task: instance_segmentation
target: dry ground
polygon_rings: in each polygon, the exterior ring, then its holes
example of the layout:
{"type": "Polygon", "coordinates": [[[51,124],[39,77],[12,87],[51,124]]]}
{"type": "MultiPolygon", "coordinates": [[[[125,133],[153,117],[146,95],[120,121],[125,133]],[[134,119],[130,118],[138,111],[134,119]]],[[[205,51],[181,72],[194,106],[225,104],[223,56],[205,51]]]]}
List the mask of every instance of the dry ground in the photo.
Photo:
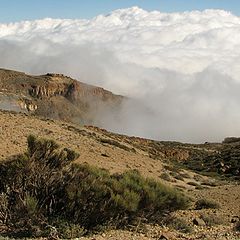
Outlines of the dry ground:
{"type": "MultiPolygon", "coordinates": [[[[25,151],[27,146],[26,141],[28,135],[33,134],[37,136],[56,140],[61,146],[71,148],[78,152],[80,156],[76,161],[80,163],[86,162],[93,165],[108,169],[113,173],[120,172],[131,169],[137,169],[145,176],[161,180],[161,174],[167,171],[163,168],[166,164],[165,160],[160,158],[154,159],[149,156],[149,152],[146,152],[141,146],[131,145],[131,141],[130,137],[126,142],[127,136],[121,137],[115,136],[110,133],[91,127],[86,127],[67,123],[62,121],[48,120],[19,113],[0,111],[0,162],[13,155],[21,153],[25,151]]],[[[186,170],[181,170],[180,174],[185,177],[181,179],[177,179],[173,176],[166,183],[177,186],[183,189],[195,200],[203,198],[217,201],[221,205],[220,209],[208,210],[196,210],[180,211],[176,213],[176,217],[184,218],[189,225],[193,227],[193,234],[185,234],[175,231],[164,226],[161,227],[157,226],[141,225],[136,230],[136,227],[131,230],[112,230],[98,235],[83,239],[92,239],[101,240],[108,239],[113,240],[134,239],[132,240],[165,239],[160,236],[165,235],[166,239],[217,239],[221,240],[226,239],[231,240],[240,239],[240,234],[232,230],[234,225],[231,221],[240,216],[240,186],[237,184],[222,182],[213,187],[209,186],[199,190],[193,185],[187,183],[194,182],[197,186],[204,182],[213,180],[186,170]],[[222,218],[222,224],[211,227],[205,226],[194,226],[192,222],[194,218],[204,215],[209,215],[214,218],[222,218]]],[[[169,175],[172,173],[168,171],[169,175]]]]}
{"type": "MultiPolygon", "coordinates": [[[[28,134],[33,134],[37,136],[56,140],[61,146],[71,148],[80,154],[80,156],[77,160],[78,163],[86,162],[90,164],[99,166],[110,170],[110,172],[120,172],[131,169],[137,169],[145,176],[157,178],[160,174],[162,169],[162,165],[161,161],[152,159],[138,151],[134,152],[124,150],[111,144],[100,142],[109,138],[100,133],[96,133],[82,126],[79,126],[60,121],[48,120],[22,114],[18,114],[11,112],[0,112],[0,160],[3,160],[12,155],[18,154],[26,151],[26,142],[28,134]]],[[[127,144],[122,143],[122,145],[127,147],[127,144]]]]}

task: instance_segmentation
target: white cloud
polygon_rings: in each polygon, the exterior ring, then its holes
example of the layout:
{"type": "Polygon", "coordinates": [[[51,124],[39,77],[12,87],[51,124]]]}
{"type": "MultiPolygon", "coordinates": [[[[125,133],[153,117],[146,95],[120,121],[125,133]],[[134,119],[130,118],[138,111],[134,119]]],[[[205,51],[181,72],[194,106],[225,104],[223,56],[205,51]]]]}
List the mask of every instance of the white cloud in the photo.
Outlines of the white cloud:
{"type": "Polygon", "coordinates": [[[134,8],[117,10],[105,16],[101,15],[91,20],[48,19],[7,24],[0,24],[0,67],[11,68],[36,74],[41,74],[45,72],[61,72],[88,83],[102,86],[117,93],[138,99],[142,104],[134,106],[133,102],[127,102],[121,111],[121,118],[117,113],[110,117],[97,119],[102,125],[116,131],[159,139],[167,139],[187,141],[218,141],[229,135],[240,135],[240,113],[239,109],[240,71],[240,18],[222,10],[212,10],[175,13],[148,12],[138,8],[134,8]]]}

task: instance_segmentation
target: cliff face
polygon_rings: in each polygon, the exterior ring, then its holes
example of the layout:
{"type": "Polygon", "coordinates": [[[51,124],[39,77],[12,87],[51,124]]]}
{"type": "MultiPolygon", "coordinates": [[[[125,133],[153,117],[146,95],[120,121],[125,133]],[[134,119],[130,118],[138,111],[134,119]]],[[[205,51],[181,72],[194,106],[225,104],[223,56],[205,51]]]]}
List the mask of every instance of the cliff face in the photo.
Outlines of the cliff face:
{"type": "Polygon", "coordinates": [[[45,75],[37,76],[33,76],[23,73],[4,69],[0,69],[0,103],[5,101],[4,107],[9,105],[9,110],[17,110],[12,108],[12,104],[18,107],[20,111],[26,112],[50,118],[60,119],[74,122],[78,122],[90,123],[94,122],[94,115],[103,107],[111,112],[111,108],[116,108],[121,104],[123,97],[112,93],[102,88],[88,85],[61,74],[53,74],[49,73],[45,75]],[[9,104],[6,104],[6,95],[8,95],[9,104]]]}

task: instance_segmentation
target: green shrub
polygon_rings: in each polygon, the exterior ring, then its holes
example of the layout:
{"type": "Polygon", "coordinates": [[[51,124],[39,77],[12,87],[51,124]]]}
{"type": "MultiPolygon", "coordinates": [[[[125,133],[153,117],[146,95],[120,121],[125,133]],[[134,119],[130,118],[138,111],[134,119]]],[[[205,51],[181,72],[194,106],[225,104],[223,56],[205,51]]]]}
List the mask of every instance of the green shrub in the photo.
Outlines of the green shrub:
{"type": "Polygon", "coordinates": [[[25,203],[26,209],[29,214],[30,215],[34,215],[37,211],[38,204],[38,200],[36,199],[37,198],[29,195],[26,195],[24,201],[25,199],[25,203]]]}
{"type": "Polygon", "coordinates": [[[0,194],[6,194],[7,198],[7,208],[10,213],[6,221],[9,226],[22,229],[22,236],[38,235],[34,232],[39,232],[46,236],[46,227],[43,223],[53,225],[53,229],[58,229],[58,223],[55,219],[63,219],[64,225],[62,235],[64,238],[80,236],[85,230],[90,230],[98,227],[101,225],[112,225],[121,227],[131,222],[140,217],[147,218],[150,222],[159,217],[162,213],[179,209],[186,209],[189,204],[189,199],[177,190],[163,184],[152,179],[143,178],[138,171],[134,170],[119,174],[112,175],[106,170],[95,167],[85,164],[80,165],[72,163],[74,159],[78,156],[75,152],[65,148],[61,149],[58,144],[51,140],[39,139],[33,136],[28,136],[28,150],[26,154],[18,156],[14,159],[0,163],[0,194]]]}
{"type": "Polygon", "coordinates": [[[220,205],[216,202],[211,200],[205,199],[201,199],[197,201],[196,201],[195,205],[195,209],[197,210],[206,209],[216,209],[220,208],[220,205]]]}
{"type": "Polygon", "coordinates": [[[6,221],[8,217],[9,212],[8,205],[8,199],[7,194],[3,193],[1,193],[0,196],[0,223],[4,223],[2,224],[6,223],[6,221]]]}
{"type": "Polygon", "coordinates": [[[85,233],[86,235],[86,230],[78,224],[74,224],[67,222],[63,220],[56,220],[58,221],[54,222],[54,225],[56,229],[56,233],[55,234],[62,239],[73,239],[82,237],[85,233]]]}
{"type": "Polygon", "coordinates": [[[172,211],[178,209],[184,209],[188,207],[189,201],[185,196],[176,190],[166,186],[151,179],[145,179],[135,170],[116,175],[110,175],[108,171],[95,168],[88,165],[83,165],[75,166],[74,164],[75,177],[68,185],[66,188],[68,198],[66,201],[66,210],[67,216],[71,216],[71,219],[76,222],[80,222],[84,227],[95,226],[116,219],[116,223],[120,224],[124,221],[130,221],[140,215],[146,217],[159,214],[165,211],[172,211]]]}

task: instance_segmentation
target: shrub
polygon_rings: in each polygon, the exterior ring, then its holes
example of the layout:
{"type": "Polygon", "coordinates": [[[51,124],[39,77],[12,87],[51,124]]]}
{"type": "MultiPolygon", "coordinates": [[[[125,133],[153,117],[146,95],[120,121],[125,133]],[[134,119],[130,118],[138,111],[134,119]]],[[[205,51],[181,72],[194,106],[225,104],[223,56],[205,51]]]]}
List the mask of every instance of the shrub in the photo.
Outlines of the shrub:
{"type": "Polygon", "coordinates": [[[187,221],[182,218],[174,217],[175,216],[170,216],[165,219],[165,224],[171,228],[184,233],[192,233],[193,231],[193,227],[187,223],[187,221]]]}
{"type": "Polygon", "coordinates": [[[171,174],[170,172],[171,176],[178,180],[183,181],[184,179],[184,177],[178,172],[171,172],[171,174]]]}
{"type": "Polygon", "coordinates": [[[62,238],[63,239],[73,239],[82,237],[85,233],[86,235],[86,230],[78,224],[74,224],[67,222],[64,220],[59,220],[59,219],[53,224],[57,227],[56,228],[55,232],[56,231],[55,235],[62,238]]]}
{"type": "Polygon", "coordinates": [[[169,174],[165,172],[161,174],[160,177],[162,179],[166,181],[171,181],[171,178],[169,174]]]}
{"type": "Polygon", "coordinates": [[[27,211],[29,215],[34,215],[37,211],[38,204],[38,200],[36,199],[37,198],[29,195],[26,195],[24,201],[25,199],[25,206],[27,211]]]}
{"type": "Polygon", "coordinates": [[[105,139],[99,138],[101,139],[97,139],[102,143],[103,143],[115,146],[116,147],[117,147],[126,151],[130,151],[135,153],[137,151],[133,148],[130,148],[123,144],[119,143],[119,142],[112,139],[105,139]]]}
{"type": "Polygon", "coordinates": [[[6,222],[9,226],[21,229],[21,233],[23,237],[34,235],[36,231],[46,235],[46,224],[53,226],[54,231],[51,231],[47,234],[58,234],[59,230],[61,236],[65,238],[81,236],[87,230],[91,230],[102,225],[110,224],[120,227],[131,222],[140,217],[147,218],[150,222],[157,218],[166,211],[171,211],[188,208],[189,203],[189,199],[177,190],[163,184],[152,179],[143,178],[138,171],[134,170],[119,174],[112,175],[106,170],[95,167],[85,164],[80,165],[72,163],[74,159],[78,156],[75,152],[65,148],[61,149],[58,144],[51,140],[39,139],[33,136],[28,136],[28,151],[24,154],[0,164],[0,194],[5,194],[7,201],[6,205],[9,212],[6,222]],[[63,223],[59,225],[58,219],[62,219],[63,223]],[[62,233],[59,229],[63,229],[62,233]]]}
{"type": "Polygon", "coordinates": [[[240,220],[235,224],[234,229],[234,230],[240,232],[240,220]]]}
{"type": "Polygon", "coordinates": [[[149,217],[160,214],[167,210],[170,211],[187,208],[189,202],[187,198],[176,190],[166,186],[151,179],[145,179],[135,170],[116,175],[110,175],[108,171],[92,167],[88,165],[74,165],[75,177],[68,185],[66,188],[68,198],[66,201],[66,211],[70,217],[75,222],[81,222],[82,225],[87,228],[108,222],[115,218],[115,224],[122,224],[132,220],[139,216],[149,217]]]}
{"type": "Polygon", "coordinates": [[[223,219],[224,218],[222,218],[219,216],[212,214],[203,214],[205,215],[201,215],[201,219],[206,223],[206,225],[211,227],[217,225],[221,225],[225,223],[223,219]]]}
{"type": "Polygon", "coordinates": [[[186,178],[190,178],[192,177],[188,174],[190,173],[185,172],[181,172],[180,175],[181,177],[186,178]]]}
{"type": "Polygon", "coordinates": [[[200,182],[198,181],[203,181],[203,177],[199,175],[194,175],[193,179],[195,179],[193,180],[200,182]]]}
{"type": "Polygon", "coordinates": [[[201,199],[197,201],[196,201],[195,205],[195,209],[197,210],[206,209],[215,209],[220,208],[220,204],[219,204],[216,202],[211,200],[205,199],[201,199]]]}
{"type": "Polygon", "coordinates": [[[240,138],[238,137],[229,137],[225,138],[222,142],[223,144],[226,143],[224,144],[235,143],[240,142],[240,138]]]}
{"type": "Polygon", "coordinates": [[[6,221],[8,217],[9,213],[8,206],[8,199],[6,194],[5,193],[1,193],[0,196],[0,223],[4,223],[2,224],[6,223],[6,221]]]}

